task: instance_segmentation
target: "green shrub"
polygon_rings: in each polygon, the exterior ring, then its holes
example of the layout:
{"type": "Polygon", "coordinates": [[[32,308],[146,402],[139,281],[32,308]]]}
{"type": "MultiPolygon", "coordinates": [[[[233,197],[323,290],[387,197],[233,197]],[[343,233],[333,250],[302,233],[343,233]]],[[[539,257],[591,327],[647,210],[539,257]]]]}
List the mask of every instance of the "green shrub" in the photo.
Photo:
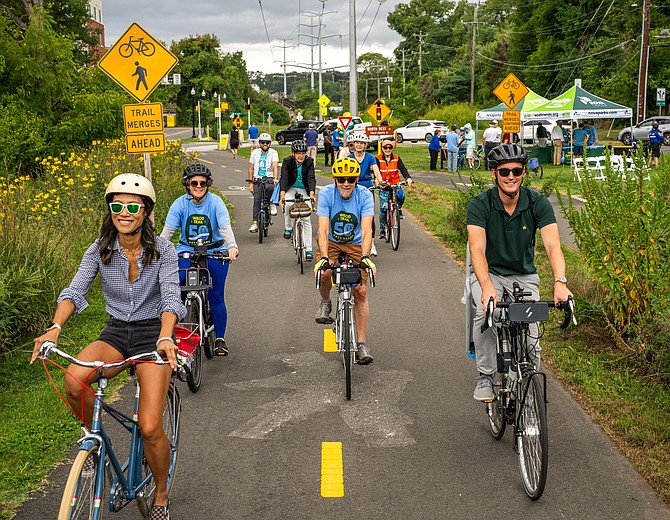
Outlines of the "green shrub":
{"type": "Polygon", "coordinates": [[[455,125],[459,128],[469,121],[474,128],[475,124],[476,114],[477,108],[467,103],[455,103],[448,105],[438,105],[426,112],[425,118],[444,121],[448,126],[455,125]]]}
{"type": "MultiPolygon", "coordinates": [[[[620,344],[633,348],[654,366],[661,360],[663,347],[654,350],[654,336],[661,334],[667,320],[670,297],[670,214],[667,210],[670,199],[670,167],[659,168],[649,180],[631,170],[624,177],[612,169],[608,162],[604,181],[594,180],[592,175],[584,174],[580,184],[585,203],[582,209],[575,208],[568,190],[569,204],[557,193],[564,212],[567,216],[583,258],[593,271],[602,290],[610,328],[620,344]]],[[[637,172],[644,167],[644,158],[640,156],[636,158],[637,172]]]]}

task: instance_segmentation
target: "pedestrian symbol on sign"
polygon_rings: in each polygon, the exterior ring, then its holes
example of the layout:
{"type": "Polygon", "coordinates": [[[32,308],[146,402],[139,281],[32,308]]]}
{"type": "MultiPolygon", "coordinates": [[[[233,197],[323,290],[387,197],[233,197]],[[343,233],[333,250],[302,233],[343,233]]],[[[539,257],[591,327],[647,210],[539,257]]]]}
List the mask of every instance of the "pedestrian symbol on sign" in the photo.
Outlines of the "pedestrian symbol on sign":
{"type": "Polygon", "coordinates": [[[131,76],[138,76],[136,85],[135,90],[139,90],[140,84],[144,84],[144,88],[148,90],[148,87],[146,81],[147,69],[139,65],[139,61],[135,61],[136,70],[131,76]]]}

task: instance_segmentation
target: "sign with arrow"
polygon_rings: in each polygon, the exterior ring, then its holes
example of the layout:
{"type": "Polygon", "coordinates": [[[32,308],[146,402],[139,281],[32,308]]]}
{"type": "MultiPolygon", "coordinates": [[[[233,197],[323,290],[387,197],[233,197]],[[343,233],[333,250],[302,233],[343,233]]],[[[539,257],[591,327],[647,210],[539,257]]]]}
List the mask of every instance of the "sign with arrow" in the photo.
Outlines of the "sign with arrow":
{"type": "Polygon", "coordinates": [[[391,114],[391,110],[381,99],[377,99],[366,111],[378,124],[384,120],[391,114]]]}
{"type": "Polygon", "coordinates": [[[178,62],[177,58],[157,40],[136,23],[132,23],[115,44],[108,50],[98,63],[99,67],[118,84],[139,101],[145,101],[151,93],[163,80],[170,71],[178,62]]]}

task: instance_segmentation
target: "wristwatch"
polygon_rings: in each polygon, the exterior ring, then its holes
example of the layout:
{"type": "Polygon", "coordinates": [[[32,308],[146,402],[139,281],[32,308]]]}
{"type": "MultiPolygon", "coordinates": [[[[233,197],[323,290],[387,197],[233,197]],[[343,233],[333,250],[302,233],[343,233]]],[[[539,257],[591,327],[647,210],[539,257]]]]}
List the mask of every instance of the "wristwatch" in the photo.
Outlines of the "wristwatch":
{"type": "Polygon", "coordinates": [[[562,276],[555,279],[555,283],[559,282],[564,284],[567,285],[567,281],[566,277],[562,276]]]}
{"type": "Polygon", "coordinates": [[[62,331],[62,327],[60,324],[53,322],[51,322],[46,329],[46,331],[48,331],[55,328],[59,330],[60,333],[62,331]]]}

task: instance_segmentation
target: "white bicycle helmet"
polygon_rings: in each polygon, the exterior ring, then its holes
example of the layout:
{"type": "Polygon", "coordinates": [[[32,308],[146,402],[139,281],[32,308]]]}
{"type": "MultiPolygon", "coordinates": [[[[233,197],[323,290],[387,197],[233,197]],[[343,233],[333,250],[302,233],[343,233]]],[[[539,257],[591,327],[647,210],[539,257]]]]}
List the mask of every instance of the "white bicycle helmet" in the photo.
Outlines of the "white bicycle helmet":
{"type": "Polygon", "coordinates": [[[370,141],[369,137],[364,133],[360,132],[356,132],[349,137],[348,141],[354,142],[358,142],[369,143],[370,141]]]}
{"type": "Polygon", "coordinates": [[[132,173],[123,173],[112,178],[108,185],[105,194],[106,199],[111,195],[119,193],[137,195],[149,198],[154,204],[156,201],[156,196],[154,188],[151,182],[145,177],[141,175],[132,173]]]}
{"type": "Polygon", "coordinates": [[[261,133],[258,138],[259,142],[270,142],[271,144],[272,139],[269,133],[261,133]]]}

